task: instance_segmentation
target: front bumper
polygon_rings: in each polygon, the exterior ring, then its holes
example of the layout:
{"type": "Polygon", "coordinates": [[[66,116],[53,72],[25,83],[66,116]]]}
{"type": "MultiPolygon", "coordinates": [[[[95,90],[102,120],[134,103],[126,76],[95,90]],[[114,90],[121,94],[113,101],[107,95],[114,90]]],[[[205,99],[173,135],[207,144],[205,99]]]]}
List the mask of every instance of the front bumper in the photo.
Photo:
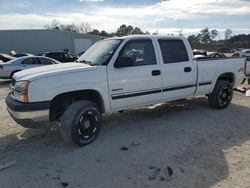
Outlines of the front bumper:
{"type": "Polygon", "coordinates": [[[10,94],[6,97],[6,102],[8,111],[11,116],[16,122],[24,127],[29,128],[38,128],[47,127],[50,123],[49,113],[49,109],[50,103],[48,102],[25,103],[20,102],[13,99],[10,94]]]}

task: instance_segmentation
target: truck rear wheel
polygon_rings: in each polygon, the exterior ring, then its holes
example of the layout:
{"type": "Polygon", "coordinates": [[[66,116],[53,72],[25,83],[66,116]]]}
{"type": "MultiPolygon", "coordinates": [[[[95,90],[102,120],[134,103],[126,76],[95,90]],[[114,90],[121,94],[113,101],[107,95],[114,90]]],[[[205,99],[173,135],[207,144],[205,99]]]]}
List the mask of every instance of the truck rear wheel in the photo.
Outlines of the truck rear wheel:
{"type": "Polygon", "coordinates": [[[233,95],[233,90],[232,85],[229,81],[223,80],[218,80],[214,88],[213,92],[209,95],[208,94],[208,99],[209,105],[213,108],[218,109],[222,109],[228,107],[231,102],[233,95]]]}
{"type": "Polygon", "coordinates": [[[100,111],[98,107],[95,103],[88,101],[77,101],[73,103],[67,108],[62,116],[61,121],[60,131],[63,138],[67,143],[72,143],[80,146],[84,146],[94,141],[98,135],[98,134],[100,130],[102,121],[102,117],[100,111]]]}

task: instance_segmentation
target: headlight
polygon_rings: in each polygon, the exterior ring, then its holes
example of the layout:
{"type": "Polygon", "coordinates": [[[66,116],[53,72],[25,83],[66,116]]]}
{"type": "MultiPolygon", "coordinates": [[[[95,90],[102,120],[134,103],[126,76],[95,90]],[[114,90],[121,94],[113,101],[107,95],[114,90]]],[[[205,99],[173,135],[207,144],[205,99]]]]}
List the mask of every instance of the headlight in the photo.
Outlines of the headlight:
{"type": "Polygon", "coordinates": [[[29,102],[28,93],[29,81],[17,81],[15,84],[14,88],[15,92],[15,96],[16,100],[18,100],[24,102],[29,102]]]}
{"type": "Polygon", "coordinates": [[[14,87],[16,91],[20,92],[27,91],[28,90],[29,82],[30,81],[19,81],[17,82],[16,82],[14,87]]]}

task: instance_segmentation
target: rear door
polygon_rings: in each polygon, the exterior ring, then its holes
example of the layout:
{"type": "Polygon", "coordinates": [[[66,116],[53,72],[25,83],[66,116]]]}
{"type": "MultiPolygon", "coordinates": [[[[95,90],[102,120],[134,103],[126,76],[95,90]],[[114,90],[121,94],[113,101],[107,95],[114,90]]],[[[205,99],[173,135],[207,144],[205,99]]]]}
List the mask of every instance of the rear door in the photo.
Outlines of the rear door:
{"type": "Polygon", "coordinates": [[[189,56],[185,45],[182,39],[159,39],[158,41],[160,48],[162,59],[163,67],[162,65],[163,79],[163,90],[162,97],[164,101],[184,98],[188,96],[192,96],[195,92],[196,86],[195,81],[196,83],[196,69],[195,65],[192,60],[189,56]]]}
{"type": "Polygon", "coordinates": [[[22,63],[22,69],[25,69],[32,68],[40,66],[40,62],[38,58],[34,57],[28,57],[30,58],[26,58],[22,61],[21,65],[22,63]]]}
{"type": "Polygon", "coordinates": [[[43,65],[48,65],[57,64],[55,62],[50,59],[46,58],[39,58],[40,64],[43,65]]]}
{"type": "Polygon", "coordinates": [[[108,72],[108,77],[110,93],[111,108],[113,111],[118,110],[134,107],[157,102],[161,102],[161,75],[160,66],[156,59],[155,50],[151,39],[144,39],[134,40],[134,39],[127,42],[121,50],[118,57],[129,57],[133,59],[133,64],[129,67],[115,68],[113,64],[109,67],[108,72]]]}

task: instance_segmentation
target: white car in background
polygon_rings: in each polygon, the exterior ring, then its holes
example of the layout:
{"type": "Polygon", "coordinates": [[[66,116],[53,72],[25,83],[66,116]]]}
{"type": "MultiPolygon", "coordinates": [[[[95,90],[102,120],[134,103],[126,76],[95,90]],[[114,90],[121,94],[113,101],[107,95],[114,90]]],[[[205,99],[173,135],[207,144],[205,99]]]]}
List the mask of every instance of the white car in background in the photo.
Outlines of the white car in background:
{"type": "Polygon", "coordinates": [[[23,57],[17,58],[5,63],[1,63],[0,61],[0,78],[5,79],[11,79],[14,74],[15,73],[22,70],[38,67],[48,65],[56,64],[61,63],[58,61],[50,58],[38,56],[25,56],[23,57]]]}

